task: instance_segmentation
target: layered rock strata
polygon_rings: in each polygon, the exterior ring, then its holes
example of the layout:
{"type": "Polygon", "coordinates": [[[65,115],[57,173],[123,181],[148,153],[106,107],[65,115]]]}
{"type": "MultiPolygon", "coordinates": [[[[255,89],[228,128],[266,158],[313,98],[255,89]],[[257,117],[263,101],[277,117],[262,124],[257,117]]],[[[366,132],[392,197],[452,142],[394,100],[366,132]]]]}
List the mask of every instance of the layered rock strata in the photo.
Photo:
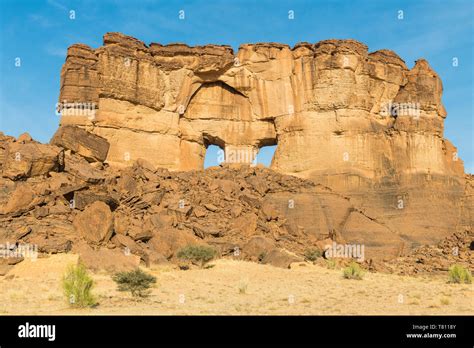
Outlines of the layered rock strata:
{"type": "MultiPolygon", "coordinates": [[[[106,159],[111,166],[123,166],[143,157],[155,166],[182,171],[202,169],[206,148],[211,144],[221,146],[229,162],[236,158],[241,162],[251,162],[260,148],[269,145],[278,145],[270,168],[280,172],[313,180],[351,198],[369,218],[382,222],[410,247],[426,243],[434,243],[455,231],[471,228],[472,196],[465,194],[468,189],[462,162],[455,147],[442,135],[446,112],[441,101],[442,82],[425,60],[419,59],[411,70],[393,51],[383,50],[369,53],[366,45],[353,40],[327,40],[316,43],[300,43],[291,48],[284,44],[266,43],[241,45],[236,55],[229,46],[212,45],[192,47],[182,44],[161,45],[154,43],[148,45],[134,38],[118,33],[106,33],[103,46],[95,49],[82,44],[71,45],[61,73],[61,124],[78,126],[106,139],[111,144],[106,159]]],[[[347,231],[344,225],[337,232],[356,243],[376,238],[377,232],[366,228],[356,233],[347,231]]]]}

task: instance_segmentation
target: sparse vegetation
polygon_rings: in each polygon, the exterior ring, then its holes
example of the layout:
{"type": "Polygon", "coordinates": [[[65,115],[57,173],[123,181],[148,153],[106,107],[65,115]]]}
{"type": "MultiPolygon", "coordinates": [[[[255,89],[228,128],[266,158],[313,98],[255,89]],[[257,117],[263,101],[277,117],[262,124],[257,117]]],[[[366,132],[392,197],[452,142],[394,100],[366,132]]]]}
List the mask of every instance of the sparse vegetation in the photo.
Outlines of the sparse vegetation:
{"type": "Polygon", "coordinates": [[[342,269],[352,261],[333,259],[337,264],[336,271],[327,269],[323,258],[317,260],[323,267],[315,266],[295,267],[291,270],[259,265],[252,262],[228,259],[219,260],[215,269],[208,271],[203,270],[179,271],[176,266],[164,265],[152,270],[140,267],[143,271],[156,277],[156,284],[151,287],[153,292],[144,300],[138,298],[131,304],[132,295],[128,292],[118,292],[117,285],[105,271],[96,275],[87,269],[94,282],[92,293],[100,305],[96,308],[75,308],[68,305],[60,282],[70,264],[77,264],[78,255],[61,253],[42,258],[38,258],[32,270],[23,268],[26,263],[17,267],[10,274],[12,279],[0,278],[0,299],[2,315],[48,315],[53,311],[58,314],[91,314],[138,315],[158,313],[165,315],[205,315],[209,314],[226,315],[238,314],[251,315],[283,314],[300,315],[316,314],[321,315],[370,315],[375,313],[393,315],[436,315],[440,314],[469,315],[472,311],[469,299],[472,284],[448,284],[447,272],[440,279],[438,274],[422,274],[415,277],[382,272],[367,273],[363,264],[359,264],[366,273],[363,280],[347,280],[342,277],[342,269]],[[290,310],[288,298],[291,292],[295,300],[290,310]],[[245,282],[249,282],[244,294],[239,293],[239,284],[245,290],[245,282]],[[233,308],[237,305],[241,305],[241,312],[237,313],[233,308]],[[442,304],[443,298],[449,299],[449,305],[442,304]],[[403,302],[399,302],[398,294],[403,294],[403,302]],[[321,298],[325,299],[325,306],[321,306],[321,298]],[[31,284],[35,284],[36,291],[32,291],[31,284]],[[342,267],[338,262],[348,262],[342,267]],[[271,311],[268,307],[274,307],[276,311],[271,311]]]}
{"type": "Polygon", "coordinates": [[[468,284],[472,283],[472,277],[471,272],[467,269],[460,265],[454,265],[450,267],[449,272],[449,283],[460,283],[460,284],[464,283],[468,284]]]}
{"type": "Polygon", "coordinates": [[[178,251],[177,256],[179,259],[197,264],[202,268],[210,261],[215,258],[217,253],[216,250],[211,247],[198,245],[188,245],[178,251]]]}
{"type": "Polygon", "coordinates": [[[359,264],[353,262],[343,270],[343,277],[347,279],[353,279],[360,280],[363,278],[363,274],[364,274],[359,264]]]}
{"type": "Polygon", "coordinates": [[[239,294],[246,294],[248,285],[248,281],[246,280],[242,280],[239,284],[239,294]]]}
{"type": "Polygon", "coordinates": [[[440,299],[440,303],[443,305],[449,305],[450,303],[449,299],[444,297],[440,299]]]}
{"type": "Polygon", "coordinates": [[[335,269],[336,267],[336,261],[332,259],[326,259],[326,267],[329,269],[335,269]]]}
{"type": "Polygon", "coordinates": [[[307,250],[306,250],[304,255],[305,259],[312,262],[316,261],[316,259],[322,256],[322,254],[321,250],[317,249],[309,249],[307,250]]]}
{"type": "Polygon", "coordinates": [[[114,275],[112,278],[118,285],[118,291],[130,291],[133,297],[145,297],[149,294],[151,285],[156,283],[156,278],[153,276],[146,273],[139,269],[135,269],[137,270],[126,272],[120,272],[114,275]]]}
{"type": "Polygon", "coordinates": [[[92,294],[92,290],[94,282],[88,273],[84,265],[81,264],[77,265],[70,265],[62,279],[62,286],[68,302],[71,307],[91,307],[97,304],[96,300],[92,294]]]}

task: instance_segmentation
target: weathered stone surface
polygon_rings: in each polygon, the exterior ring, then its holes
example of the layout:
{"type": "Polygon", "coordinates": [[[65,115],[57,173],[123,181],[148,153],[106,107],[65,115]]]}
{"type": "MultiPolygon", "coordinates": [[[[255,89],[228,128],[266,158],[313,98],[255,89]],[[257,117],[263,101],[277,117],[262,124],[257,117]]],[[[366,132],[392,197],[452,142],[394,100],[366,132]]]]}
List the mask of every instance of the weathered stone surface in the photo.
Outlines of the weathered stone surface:
{"type": "Polygon", "coordinates": [[[94,167],[88,162],[85,159],[74,154],[67,154],[65,157],[65,164],[64,171],[68,172],[79,179],[89,183],[96,184],[101,182],[104,180],[104,176],[102,172],[94,167]]]}
{"type": "Polygon", "coordinates": [[[207,212],[207,210],[203,208],[198,206],[199,207],[194,208],[193,211],[194,215],[198,218],[202,218],[206,216],[207,212]]]}
{"type": "Polygon", "coordinates": [[[50,142],[51,144],[59,146],[77,153],[85,158],[89,161],[103,161],[106,159],[109,148],[109,144],[107,140],[103,138],[78,127],[70,126],[62,126],[56,132],[50,142]]]}
{"type": "Polygon", "coordinates": [[[261,211],[264,217],[267,221],[276,220],[277,220],[279,215],[281,215],[278,211],[270,202],[266,201],[262,206],[262,207],[261,211]]]}
{"type": "Polygon", "coordinates": [[[2,168],[5,160],[5,155],[6,149],[10,143],[15,142],[15,138],[11,136],[6,135],[2,132],[0,130],[0,168],[2,168]]]}
{"type": "Polygon", "coordinates": [[[131,217],[120,212],[115,212],[114,217],[114,231],[116,234],[127,235],[131,225],[132,225],[132,219],[131,217]]]}
{"type": "Polygon", "coordinates": [[[6,214],[13,213],[21,213],[27,211],[30,207],[35,198],[35,194],[30,185],[23,183],[19,183],[9,198],[7,203],[5,207],[0,207],[0,213],[6,214]]]}
{"type": "MultiPolygon", "coordinates": [[[[410,250],[424,244],[434,244],[453,233],[472,233],[474,201],[473,177],[465,174],[455,147],[442,136],[446,111],[441,103],[442,85],[439,77],[422,58],[410,70],[394,52],[385,50],[369,53],[365,45],[353,40],[327,40],[315,44],[301,43],[292,48],[283,44],[267,43],[242,45],[236,54],[227,46],[147,45],[139,40],[117,33],[104,35],[104,46],[96,49],[80,44],[71,46],[61,74],[61,101],[92,106],[93,115],[77,115],[77,109],[69,104],[62,108],[61,127],[51,141],[58,146],[37,144],[26,133],[17,139],[0,134],[0,237],[8,241],[31,240],[53,253],[68,250],[68,242],[75,244],[84,237],[90,245],[102,244],[108,248],[84,252],[93,255],[104,251],[113,257],[125,245],[135,246],[139,257],[147,264],[173,258],[181,246],[199,243],[215,246],[225,256],[233,256],[237,247],[246,259],[286,267],[310,248],[320,249],[328,242],[365,245],[365,259],[374,267],[373,260],[406,257],[407,262],[416,262],[410,250]],[[206,147],[218,144],[224,151],[224,164],[202,171],[206,147]],[[277,145],[270,169],[250,165],[261,146],[277,145]],[[18,148],[27,154],[25,164],[13,159],[12,154],[18,148]],[[72,220],[77,231],[71,234],[72,220]]],[[[429,249],[418,248],[419,259],[430,268],[429,257],[434,256],[438,268],[443,269],[453,259],[429,249]]],[[[469,264],[470,257],[464,243],[461,264],[469,264]]]]}
{"type": "MultiPolygon", "coordinates": [[[[409,254],[411,245],[404,235],[383,221],[373,218],[369,209],[361,209],[348,198],[328,188],[300,178],[284,175],[266,168],[232,167],[218,167],[196,172],[178,172],[156,171],[155,176],[146,176],[142,166],[135,165],[120,169],[104,167],[98,170],[105,179],[95,184],[85,184],[78,178],[65,172],[44,178],[29,178],[25,183],[4,179],[0,193],[0,209],[8,208],[9,213],[0,215],[0,240],[12,243],[22,242],[37,245],[40,252],[67,252],[82,240],[95,248],[99,245],[106,247],[99,250],[87,251],[100,267],[111,267],[111,263],[97,253],[102,253],[121,260],[126,249],[147,264],[169,260],[174,262],[177,251],[188,244],[206,244],[215,247],[222,257],[240,258],[286,267],[296,259],[284,253],[275,252],[264,261],[273,250],[285,249],[300,257],[309,249],[321,249],[333,242],[365,245],[365,260],[370,260],[370,267],[375,267],[375,261],[409,254]],[[82,194],[103,197],[114,197],[114,211],[100,198],[81,211],[74,208],[74,195],[79,198],[82,194]],[[235,183],[235,190],[221,190],[218,182],[232,179],[235,183]],[[150,192],[160,192],[160,199],[144,202],[143,198],[150,192]],[[268,189],[259,194],[254,187],[255,182],[265,182],[268,189]],[[123,185],[122,178],[133,185],[123,185]],[[92,208],[99,205],[100,209],[92,208]]],[[[460,227],[470,232],[472,205],[472,183],[466,189],[466,199],[460,203],[462,207],[460,227]]]]}
{"type": "Polygon", "coordinates": [[[109,206],[112,211],[117,208],[119,204],[118,200],[105,193],[98,193],[87,191],[75,191],[74,194],[74,208],[81,210],[84,210],[87,206],[96,201],[101,201],[105,203],[109,206]]]}
{"type": "Polygon", "coordinates": [[[270,264],[276,267],[285,268],[290,268],[290,265],[295,262],[299,262],[303,261],[303,258],[299,257],[295,254],[291,253],[286,250],[280,249],[273,249],[264,256],[261,262],[265,264],[270,264]]]}
{"type": "Polygon", "coordinates": [[[275,242],[263,236],[255,236],[250,238],[247,243],[243,247],[243,253],[245,258],[252,261],[262,261],[265,256],[272,250],[273,250],[275,246],[275,242]]]}
{"type": "Polygon", "coordinates": [[[31,142],[11,142],[6,147],[2,167],[2,175],[13,180],[47,174],[51,171],[57,171],[61,169],[64,163],[64,152],[59,147],[31,142]]]}
{"type": "Polygon", "coordinates": [[[231,229],[240,235],[246,237],[252,236],[255,232],[257,228],[257,215],[251,212],[238,217],[233,220],[231,225],[231,229]]]}
{"type": "Polygon", "coordinates": [[[86,243],[82,242],[75,245],[72,251],[75,253],[79,254],[79,261],[84,264],[88,268],[94,270],[99,270],[103,269],[113,273],[121,271],[130,271],[136,269],[140,263],[140,257],[133,254],[124,253],[122,249],[108,249],[103,247],[96,249],[93,248],[86,243]]]}
{"type": "Polygon", "coordinates": [[[31,238],[27,241],[33,245],[37,246],[39,252],[48,253],[46,254],[54,253],[67,252],[71,250],[72,246],[72,242],[67,235],[48,233],[50,234],[37,234],[31,238]]]}
{"type": "Polygon", "coordinates": [[[384,264],[378,264],[379,268],[375,267],[378,270],[386,270],[400,274],[411,275],[421,273],[436,273],[447,272],[451,266],[455,264],[460,265],[469,270],[474,269],[474,234],[472,230],[467,229],[453,234],[435,245],[424,245],[416,249],[407,256],[393,259],[384,264]]]}
{"type": "Polygon", "coordinates": [[[30,233],[32,229],[28,226],[22,226],[14,229],[5,227],[6,226],[2,226],[1,228],[0,226],[0,246],[3,247],[7,245],[14,245],[23,237],[30,233]]]}
{"type": "Polygon", "coordinates": [[[212,225],[202,225],[197,223],[193,225],[193,232],[194,232],[196,236],[203,239],[210,236],[217,237],[221,236],[222,232],[218,226],[212,225]]]}
{"type": "Polygon", "coordinates": [[[29,133],[25,132],[25,133],[20,134],[17,139],[17,142],[21,143],[25,143],[33,141],[33,140],[29,133]]]}
{"type": "Polygon", "coordinates": [[[149,242],[150,248],[151,248],[162,255],[168,259],[174,257],[179,250],[184,247],[188,245],[203,244],[195,236],[188,232],[177,229],[172,228],[168,228],[155,231],[155,235],[149,242]]]}
{"type": "Polygon", "coordinates": [[[146,260],[145,261],[148,267],[149,266],[155,264],[169,264],[170,262],[161,254],[153,250],[147,249],[149,250],[145,250],[146,257],[145,255],[146,260]]]}
{"type": "Polygon", "coordinates": [[[133,225],[128,229],[127,233],[133,240],[138,241],[138,240],[143,241],[147,241],[154,237],[153,230],[144,224],[144,225],[139,226],[135,225],[133,225]]]}
{"type": "Polygon", "coordinates": [[[113,216],[108,205],[101,201],[96,201],[90,205],[75,217],[73,223],[78,233],[91,244],[100,244],[108,241],[112,235],[113,231],[113,216]]]}
{"type": "MultiPolygon", "coordinates": [[[[451,203],[462,200],[465,184],[463,165],[453,145],[443,137],[443,125],[446,113],[441,101],[442,84],[438,76],[424,59],[419,59],[411,71],[394,51],[384,50],[369,53],[366,45],[353,40],[327,40],[316,43],[300,43],[291,48],[287,45],[268,43],[242,45],[236,55],[226,46],[191,47],[181,44],[148,46],[139,40],[117,33],[109,33],[104,36],[104,46],[94,50],[83,45],[72,45],[62,72],[62,99],[97,103],[97,115],[92,121],[85,117],[63,117],[61,123],[81,126],[107,139],[111,145],[106,160],[111,164],[124,164],[144,157],[153,165],[175,170],[202,169],[206,147],[212,143],[224,149],[226,161],[251,162],[255,151],[263,146],[278,144],[271,167],[277,171],[309,178],[349,197],[370,212],[368,218],[380,220],[391,230],[402,231],[408,241],[433,242],[452,232],[450,227],[457,224],[460,209],[451,203]],[[429,198],[432,192],[439,193],[440,198],[429,198]],[[404,203],[402,210],[397,207],[401,199],[404,203]],[[73,83],[79,75],[81,83],[73,83]],[[102,76],[102,82],[98,83],[98,74],[102,76]],[[238,154],[250,154],[246,159],[238,154]]],[[[254,194],[263,195],[268,190],[264,181],[250,181],[252,202],[247,195],[242,199],[252,206],[258,204],[254,194]]],[[[229,194],[236,191],[228,182],[223,188],[229,194]]]]}
{"type": "Polygon", "coordinates": [[[111,241],[118,247],[126,248],[124,252],[128,253],[129,252],[134,253],[132,254],[139,255],[143,252],[140,246],[131,238],[127,236],[119,234],[117,234],[112,237],[111,241]]]}

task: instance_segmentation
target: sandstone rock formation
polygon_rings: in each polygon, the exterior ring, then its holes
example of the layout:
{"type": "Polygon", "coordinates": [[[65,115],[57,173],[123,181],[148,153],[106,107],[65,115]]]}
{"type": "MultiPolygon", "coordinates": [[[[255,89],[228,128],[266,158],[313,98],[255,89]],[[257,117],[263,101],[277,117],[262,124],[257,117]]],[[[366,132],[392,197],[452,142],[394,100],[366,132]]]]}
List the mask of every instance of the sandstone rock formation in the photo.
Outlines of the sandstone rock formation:
{"type": "Polygon", "coordinates": [[[390,271],[394,273],[411,275],[421,273],[436,273],[447,272],[451,266],[455,264],[460,265],[470,270],[474,270],[474,233],[471,231],[456,232],[435,245],[424,245],[416,249],[409,255],[391,260],[387,263],[380,266],[385,267],[390,271]]]}
{"type": "MultiPolygon", "coordinates": [[[[322,250],[334,240],[339,244],[359,242],[365,245],[365,260],[372,266],[372,259],[381,260],[401,256],[408,260],[414,259],[409,253],[409,246],[403,236],[384,222],[370,217],[349,198],[325,186],[312,181],[282,174],[263,167],[224,165],[196,171],[174,172],[159,168],[142,159],[134,162],[131,167],[117,168],[98,162],[89,162],[76,153],[66,149],[64,156],[64,166],[44,174],[30,171],[29,177],[11,179],[2,171],[0,198],[0,252],[22,245],[34,245],[40,253],[77,252],[85,264],[94,269],[103,268],[110,270],[131,269],[141,261],[147,264],[175,261],[178,249],[190,244],[212,245],[221,256],[272,264],[281,267],[289,267],[292,262],[301,261],[306,251],[314,248],[322,250]]],[[[464,250],[460,254],[438,262],[472,262],[472,252],[464,250]]],[[[7,149],[19,140],[4,136],[1,147],[7,149]]],[[[464,242],[468,243],[473,236],[468,223],[464,228],[464,242]]],[[[18,261],[18,257],[9,257],[2,269],[8,269],[18,261]]],[[[463,212],[464,221],[470,222],[471,206],[463,212]]],[[[48,148],[55,145],[42,145],[48,148]]]]}
{"type": "Polygon", "coordinates": [[[291,262],[300,260],[308,248],[323,248],[326,241],[365,245],[366,259],[409,258],[410,250],[424,244],[435,244],[456,232],[471,239],[473,214],[472,175],[466,175],[453,145],[442,136],[446,112],[441,102],[442,82],[425,60],[419,59],[411,70],[393,51],[384,50],[368,53],[367,46],[353,40],[327,40],[315,44],[301,43],[293,47],[272,43],[242,45],[235,56],[230,46],[149,45],[120,33],[106,33],[103,47],[93,49],[80,43],[70,47],[61,74],[60,104],[61,126],[48,145],[37,143],[26,134],[17,139],[0,134],[1,183],[0,200],[0,242],[35,243],[41,252],[78,251],[85,263],[133,267],[139,258],[146,263],[173,261],[178,249],[189,244],[212,244],[223,255],[288,267],[291,262]],[[224,149],[226,162],[221,167],[202,170],[206,149],[211,143],[224,149]],[[249,166],[260,147],[278,145],[270,169],[249,166]],[[135,258],[123,258],[123,249],[135,258]]]}
{"type": "MultiPolygon", "coordinates": [[[[137,261],[124,258],[125,250],[147,264],[175,259],[177,250],[189,244],[208,244],[218,250],[220,255],[246,259],[286,267],[292,262],[300,260],[306,249],[321,239],[334,238],[342,242],[332,227],[344,224],[349,215],[379,231],[384,239],[389,233],[388,229],[375,221],[371,221],[345,197],[311,181],[281,174],[266,168],[246,166],[210,168],[204,171],[171,172],[165,169],[156,168],[144,160],[135,161],[132,166],[119,169],[87,161],[77,154],[67,150],[64,157],[65,167],[45,174],[38,173],[22,180],[5,177],[1,179],[3,189],[0,193],[0,245],[35,244],[40,252],[65,252],[71,250],[80,253],[83,262],[97,268],[100,264],[108,270],[112,265],[130,267],[137,261]],[[77,174],[95,172],[103,180],[91,181],[89,176],[77,174]]],[[[377,256],[382,251],[397,257],[402,239],[389,239],[382,249],[375,247],[369,251],[371,256],[377,256]]],[[[16,143],[15,139],[7,138],[7,148],[16,143]]],[[[48,148],[54,145],[42,145],[48,148]]]]}
{"type": "Polygon", "coordinates": [[[2,167],[3,175],[12,179],[17,179],[49,173],[51,171],[57,171],[63,163],[63,150],[58,147],[54,147],[36,143],[23,143],[19,141],[9,145],[4,154],[4,161],[2,167]]]}
{"type": "Polygon", "coordinates": [[[100,244],[111,239],[113,232],[113,216],[108,205],[99,200],[92,203],[82,212],[76,215],[73,224],[80,236],[81,236],[88,242],[92,244],[100,244]]]}
{"type": "Polygon", "coordinates": [[[106,159],[109,148],[109,143],[105,139],[90,133],[78,127],[64,126],[59,129],[55,134],[50,143],[62,147],[80,155],[90,162],[98,161],[102,162],[106,159]]]}
{"type": "MultiPolygon", "coordinates": [[[[245,161],[252,162],[256,150],[267,145],[278,145],[271,166],[276,171],[314,180],[352,199],[369,218],[381,221],[410,246],[436,242],[455,231],[471,224],[472,220],[461,213],[470,207],[472,198],[465,196],[467,182],[464,176],[463,162],[459,158],[455,148],[443,135],[443,126],[446,113],[441,101],[442,81],[425,60],[419,59],[411,70],[393,51],[383,50],[369,53],[366,45],[353,40],[326,40],[315,44],[301,43],[292,48],[284,44],[266,43],[242,45],[235,55],[230,47],[210,45],[194,48],[183,44],[162,45],[153,43],[148,45],[134,38],[117,33],[106,33],[104,37],[104,46],[94,49],[82,44],[70,46],[62,71],[60,101],[65,103],[60,124],[79,126],[107,139],[111,145],[106,159],[110,165],[125,165],[143,157],[154,165],[172,170],[202,170],[206,148],[211,144],[219,145],[227,154],[239,152],[250,154],[245,161]],[[78,105],[92,105],[93,113],[80,115],[78,105]]],[[[365,228],[355,231],[350,225],[361,223],[351,216],[339,232],[352,242],[364,241],[384,232],[365,228]]]]}

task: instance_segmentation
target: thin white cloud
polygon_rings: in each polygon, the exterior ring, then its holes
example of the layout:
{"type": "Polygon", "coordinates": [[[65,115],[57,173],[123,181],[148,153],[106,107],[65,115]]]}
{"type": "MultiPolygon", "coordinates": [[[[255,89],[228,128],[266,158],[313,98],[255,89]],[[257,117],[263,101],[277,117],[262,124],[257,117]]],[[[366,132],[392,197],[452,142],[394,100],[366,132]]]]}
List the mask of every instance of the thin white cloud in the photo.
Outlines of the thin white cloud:
{"type": "Polygon", "coordinates": [[[67,49],[66,48],[62,48],[50,46],[47,46],[45,49],[46,53],[51,56],[66,58],[67,49]]]}
{"type": "Polygon", "coordinates": [[[58,2],[54,0],[48,0],[47,3],[52,6],[60,10],[67,11],[68,9],[67,7],[58,2]]]}
{"type": "Polygon", "coordinates": [[[31,21],[39,25],[40,27],[45,28],[49,28],[55,25],[54,24],[53,22],[52,22],[46,17],[42,15],[38,14],[30,14],[28,17],[30,21],[31,21]]]}

